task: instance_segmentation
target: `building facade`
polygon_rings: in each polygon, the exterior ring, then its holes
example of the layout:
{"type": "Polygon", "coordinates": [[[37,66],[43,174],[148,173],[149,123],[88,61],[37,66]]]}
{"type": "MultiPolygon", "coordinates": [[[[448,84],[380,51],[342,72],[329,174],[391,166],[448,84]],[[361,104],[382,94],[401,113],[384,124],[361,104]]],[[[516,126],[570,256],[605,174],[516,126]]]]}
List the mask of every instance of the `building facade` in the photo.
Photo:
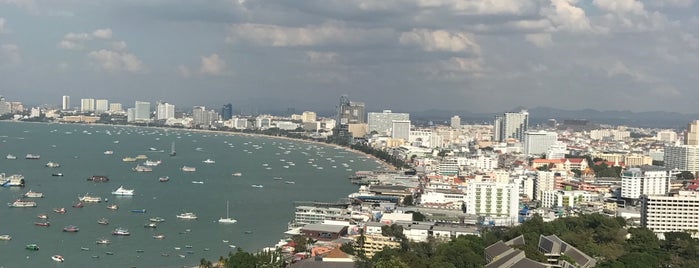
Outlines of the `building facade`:
{"type": "Polygon", "coordinates": [[[91,112],[95,111],[95,99],[87,98],[83,98],[85,99],[81,99],[81,107],[80,111],[83,112],[91,112]]]}
{"type": "Polygon", "coordinates": [[[641,225],[651,230],[657,235],[662,238],[665,232],[690,232],[693,237],[697,238],[699,229],[699,212],[699,192],[695,191],[679,191],[678,193],[670,195],[643,195],[641,198],[641,225]]]}
{"type": "Polygon", "coordinates": [[[630,168],[622,172],[621,197],[629,199],[639,199],[641,195],[663,195],[669,192],[670,188],[670,181],[673,176],[673,173],[663,168],[659,168],[650,166],[641,166],[643,167],[630,168]]]}
{"type": "Polygon", "coordinates": [[[393,128],[393,121],[409,121],[409,113],[394,113],[390,110],[385,110],[381,113],[375,112],[369,112],[367,118],[368,127],[367,131],[370,133],[375,131],[380,134],[386,135],[390,134],[393,128]]]}
{"type": "Polygon", "coordinates": [[[165,120],[175,118],[175,105],[165,102],[158,102],[156,106],[156,119],[159,120],[165,120]]]}
{"type": "Polygon", "coordinates": [[[62,110],[69,110],[71,109],[70,104],[70,96],[65,95],[63,96],[62,97],[62,110]]]}
{"type": "Polygon", "coordinates": [[[699,172],[699,145],[671,145],[664,148],[664,156],[663,156],[665,167],[672,170],[687,171],[695,173],[699,172]]]}
{"type": "Polygon", "coordinates": [[[541,130],[542,131],[531,131],[525,132],[524,137],[524,153],[527,155],[541,155],[546,153],[550,147],[556,144],[558,137],[557,133],[545,131],[541,130]]]}
{"type": "Polygon", "coordinates": [[[478,215],[479,216],[496,218],[500,219],[504,219],[511,224],[518,223],[519,197],[519,182],[506,183],[484,182],[472,182],[467,187],[467,192],[468,202],[466,206],[466,214],[478,215]]]}
{"type": "Polygon", "coordinates": [[[528,119],[529,114],[525,109],[520,112],[508,112],[503,115],[496,116],[494,123],[494,140],[502,142],[508,139],[512,138],[517,140],[522,141],[524,137],[524,133],[528,130],[528,119]]]}
{"type": "Polygon", "coordinates": [[[100,113],[108,112],[109,104],[108,100],[104,99],[97,99],[95,102],[95,112],[100,113]]]}
{"type": "Polygon", "coordinates": [[[137,121],[149,121],[150,119],[150,102],[136,101],[135,104],[135,115],[134,119],[137,121]]]}

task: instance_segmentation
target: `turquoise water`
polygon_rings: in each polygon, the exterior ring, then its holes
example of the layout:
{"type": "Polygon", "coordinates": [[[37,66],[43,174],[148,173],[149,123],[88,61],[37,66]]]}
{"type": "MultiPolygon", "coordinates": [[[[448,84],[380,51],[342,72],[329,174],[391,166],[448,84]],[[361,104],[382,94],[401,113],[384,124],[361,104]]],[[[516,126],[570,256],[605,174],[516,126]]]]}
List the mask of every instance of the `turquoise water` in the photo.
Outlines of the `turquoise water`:
{"type": "Polygon", "coordinates": [[[11,234],[12,241],[0,241],[0,267],[175,267],[198,264],[202,256],[212,261],[234,249],[230,244],[252,252],[274,244],[282,237],[288,223],[293,217],[294,201],[333,201],[357,190],[346,178],[355,171],[375,169],[380,166],[371,159],[333,147],[301,142],[217,133],[190,132],[181,130],[111,126],[94,126],[0,122],[0,173],[25,175],[26,187],[0,188],[0,234],[11,234]],[[32,199],[38,203],[37,208],[10,208],[5,206],[30,189],[44,194],[44,198],[32,199]],[[123,163],[122,158],[146,155],[152,160],[162,160],[162,164],[153,168],[153,172],[135,172],[130,170],[143,160],[123,163]],[[78,197],[87,194],[109,199],[107,203],[86,204],[83,208],[72,208],[78,197]],[[109,194],[121,185],[135,191],[134,197],[119,197],[109,194]],[[226,216],[226,201],[230,203],[230,216],[239,221],[231,226],[215,222],[226,216]],[[49,215],[50,227],[33,226],[41,212],[49,215]],[[111,232],[118,227],[129,228],[131,237],[112,237],[111,232]],[[156,228],[143,228],[149,218],[158,216],[164,219],[156,228]],[[95,183],[86,181],[91,175],[105,175],[111,179],[106,183],[95,183]],[[199,218],[195,220],[180,220],[174,216],[184,212],[195,212],[199,218]],[[63,226],[76,225],[81,229],[76,233],[62,232],[63,226]],[[29,243],[37,243],[41,250],[33,252],[23,249],[29,243]],[[55,254],[61,254],[66,261],[62,263],[53,262],[50,257],[55,254]],[[40,160],[25,160],[24,156],[29,153],[42,155],[40,160]],[[184,172],[179,169],[184,165],[196,167],[196,172],[184,172]],[[102,237],[113,242],[107,246],[94,243],[102,237]],[[97,220],[104,217],[109,219],[110,225],[98,225],[97,220]],[[172,157],[168,155],[173,141],[178,155],[172,157]],[[56,214],[51,209],[65,207],[68,213],[56,214]],[[44,167],[50,161],[60,163],[60,168],[44,167]],[[107,210],[108,204],[118,204],[119,210],[107,210]],[[167,237],[161,240],[153,239],[153,234],[163,234],[167,237]],[[158,182],[160,176],[169,176],[170,182],[158,182]],[[146,209],[146,213],[131,213],[131,209],[146,209]],[[7,154],[18,156],[16,160],[4,159],[7,154]],[[114,150],[114,155],[104,155],[106,150],[114,150]],[[214,164],[202,163],[206,159],[215,160],[214,164]],[[252,188],[251,184],[261,184],[264,188],[252,188]],[[50,176],[58,172],[64,173],[63,177],[50,176]],[[239,178],[231,175],[236,172],[243,173],[239,178]],[[203,185],[191,182],[202,181],[203,185]]]}

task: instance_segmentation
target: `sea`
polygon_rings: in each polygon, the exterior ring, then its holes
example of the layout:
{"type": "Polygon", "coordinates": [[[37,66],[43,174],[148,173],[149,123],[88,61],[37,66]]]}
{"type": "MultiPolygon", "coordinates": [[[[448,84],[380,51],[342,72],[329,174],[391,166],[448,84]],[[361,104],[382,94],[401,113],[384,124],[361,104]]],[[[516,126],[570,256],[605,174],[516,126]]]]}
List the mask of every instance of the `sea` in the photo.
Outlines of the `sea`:
{"type": "Polygon", "coordinates": [[[346,179],[356,171],[379,169],[382,165],[375,160],[339,147],[307,142],[260,136],[237,135],[232,133],[190,131],[178,129],[122,126],[0,122],[0,173],[24,175],[26,187],[0,187],[0,234],[9,234],[13,239],[0,242],[0,267],[190,267],[198,265],[202,257],[214,262],[239,248],[251,253],[276,244],[284,235],[288,222],[294,218],[295,201],[335,202],[358,189],[346,179]],[[34,208],[12,208],[4,204],[13,202],[29,190],[44,193],[44,198],[29,198],[39,205],[34,208]],[[146,160],[125,163],[122,158],[143,155],[150,160],[163,162],[148,172],[137,172],[132,169],[146,160]],[[84,195],[102,197],[103,203],[87,203],[81,208],[71,207],[84,195]],[[134,190],[134,196],[115,196],[110,193],[121,186],[134,190]],[[39,214],[47,214],[50,227],[35,226],[39,214]],[[153,216],[165,219],[154,228],[143,227],[153,216]],[[199,217],[195,220],[178,219],[176,215],[190,211],[199,217]],[[119,227],[128,229],[131,236],[113,236],[112,231],[119,227]],[[238,222],[233,224],[221,224],[216,221],[228,214],[238,222]],[[94,175],[108,176],[109,182],[93,182],[86,180],[94,175]],[[62,232],[67,225],[78,226],[79,232],[62,232]],[[25,249],[26,244],[36,244],[40,248],[37,252],[25,249]],[[50,259],[54,255],[62,255],[65,261],[60,263],[50,259]],[[183,165],[196,168],[196,172],[182,172],[183,165]],[[53,212],[53,208],[64,208],[68,211],[64,214],[53,212]],[[108,239],[112,243],[105,245],[95,243],[100,239],[108,239]],[[24,159],[27,154],[40,155],[36,160],[24,159]],[[100,218],[108,219],[109,225],[97,224],[100,218]],[[45,167],[48,162],[59,163],[57,168],[45,167]],[[108,205],[118,205],[117,211],[108,209],[108,205]],[[169,177],[168,182],[160,182],[159,177],[169,177]],[[6,159],[7,154],[17,156],[14,160],[6,159]],[[153,239],[158,234],[164,235],[165,239],[153,239]],[[170,156],[173,146],[177,155],[170,156]],[[204,163],[208,158],[216,163],[204,163]],[[145,213],[131,212],[143,209],[145,213]],[[52,176],[60,172],[64,176],[52,176]]]}

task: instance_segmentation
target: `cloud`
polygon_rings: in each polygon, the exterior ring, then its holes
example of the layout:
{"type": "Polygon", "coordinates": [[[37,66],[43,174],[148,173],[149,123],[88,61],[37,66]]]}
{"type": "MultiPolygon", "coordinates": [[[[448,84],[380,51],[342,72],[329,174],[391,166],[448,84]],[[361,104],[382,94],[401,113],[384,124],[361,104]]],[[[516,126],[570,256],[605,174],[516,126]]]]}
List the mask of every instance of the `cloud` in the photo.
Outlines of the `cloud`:
{"type": "Polygon", "coordinates": [[[529,42],[540,48],[548,47],[552,45],[553,45],[552,37],[550,33],[538,33],[536,34],[529,34],[525,35],[525,39],[529,42]]]}
{"type": "Polygon", "coordinates": [[[312,25],[305,27],[292,27],[264,24],[244,23],[242,24],[235,24],[229,27],[229,32],[226,38],[226,42],[230,43],[243,42],[247,42],[262,46],[283,47],[291,47],[314,46],[335,44],[338,45],[353,45],[371,42],[384,38],[388,35],[392,35],[392,31],[384,29],[365,29],[348,27],[341,23],[326,23],[319,25],[312,25]]]}
{"type": "Polygon", "coordinates": [[[4,18],[0,17],[0,34],[2,34],[5,30],[5,24],[6,20],[4,18]]]}
{"type": "Polygon", "coordinates": [[[110,72],[114,72],[125,71],[133,73],[143,72],[144,66],[141,60],[133,54],[125,52],[102,49],[98,51],[93,51],[88,54],[88,58],[100,69],[110,72]]]}
{"type": "Polygon", "coordinates": [[[443,30],[437,30],[433,31],[425,29],[414,29],[410,32],[402,33],[399,39],[400,43],[406,45],[414,45],[419,47],[426,51],[437,51],[460,52],[466,52],[478,55],[480,52],[480,46],[472,40],[473,38],[466,33],[460,32],[454,33],[443,30]]]}
{"type": "Polygon", "coordinates": [[[103,29],[98,29],[90,33],[73,33],[71,32],[65,35],[61,41],[57,45],[58,48],[66,49],[71,50],[78,50],[84,48],[84,43],[91,40],[98,39],[112,39],[112,30],[108,28],[103,29]]]}
{"type": "Polygon", "coordinates": [[[108,28],[104,28],[106,29],[98,29],[94,31],[93,30],[92,36],[96,37],[94,38],[105,39],[111,39],[112,37],[112,30],[108,28]]]}
{"type": "Polygon", "coordinates": [[[226,65],[225,61],[217,54],[213,54],[207,57],[201,56],[201,62],[200,73],[204,74],[213,75],[221,75],[225,71],[226,65]]]}
{"type": "Polygon", "coordinates": [[[576,0],[551,0],[550,5],[541,9],[540,14],[548,19],[557,30],[572,32],[586,32],[592,29],[590,22],[585,12],[582,8],[575,6],[576,0]]]}
{"type": "Polygon", "coordinates": [[[310,62],[315,63],[327,64],[336,62],[337,54],[338,53],[330,52],[323,52],[311,51],[307,51],[306,54],[310,62]]]}
{"type": "Polygon", "coordinates": [[[530,1],[518,0],[417,0],[418,6],[424,8],[433,8],[437,7],[455,11],[460,14],[481,15],[489,15],[500,14],[517,15],[522,13],[533,6],[530,1]]]}
{"type": "Polygon", "coordinates": [[[0,0],[0,4],[3,4],[14,5],[21,8],[30,9],[34,9],[36,5],[36,4],[34,0],[0,0]]]}
{"type": "Polygon", "coordinates": [[[177,68],[177,70],[180,76],[185,78],[189,78],[191,76],[191,72],[190,72],[189,68],[183,65],[179,65],[177,68]]]}
{"type": "Polygon", "coordinates": [[[620,14],[627,13],[632,13],[636,14],[641,15],[646,13],[643,3],[635,0],[595,0],[591,3],[598,8],[604,11],[620,14]]]}
{"type": "Polygon", "coordinates": [[[0,60],[0,64],[8,62],[14,64],[18,64],[22,62],[22,59],[19,52],[19,48],[17,45],[13,44],[4,44],[0,46],[0,60]]]}
{"type": "Polygon", "coordinates": [[[116,42],[112,42],[112,47],[113,49],[118,51],[122,51],[126,50],[127,46],[126,42],[122,41],[114,41],[116,42]]]}

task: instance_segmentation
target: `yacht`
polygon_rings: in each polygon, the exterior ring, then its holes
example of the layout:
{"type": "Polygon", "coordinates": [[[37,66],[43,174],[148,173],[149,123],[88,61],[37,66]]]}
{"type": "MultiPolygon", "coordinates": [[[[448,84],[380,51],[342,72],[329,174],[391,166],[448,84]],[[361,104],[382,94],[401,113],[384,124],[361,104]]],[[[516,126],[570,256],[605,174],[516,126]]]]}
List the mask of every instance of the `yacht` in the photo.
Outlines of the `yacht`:
{"type": "Polygon", "coordinates": [[[6,157],[6,159],[10,160],[14,160],[18,158],[17,157],[11,154],[8,154],[6,157]]]}
{"type": "Polygon", "coordinates": [[[79,230],[79,228],[78,227],[73,225],[68,225],[70,226],[67,226],[63,228],[63,232],[78,232],[79,230]]]}
{"type": "Polygon", "coordinates": [[[121,160],[124,162],[134,162],[138,159],[131,157],[125,157],[121,160]]]}
{"type": "Polygon", "coordinates": [[[227,217],[225,218],[221,218],[217,221],[220,223],[227,224],[232,224],[237,222],[237,220],[230,218],[229,213],[229,203],[227,200],[227,217]]]}
{"type": "Polygon", "coordinates": [[[148,220],[151,222],[164,222],[165,220],[164,218],[158,217],[153,217],[148,220]]]}
{"type": "Polygon", "coordinates": [[[102,238],[102,239],[97,240],[96,243],[99,244],[109,244],[111,243],[110,240],[102,238]]]}
{"type": "Polygon", "coordinates": [[[145,155],[138,155],[134,158],[137,160],[144,160],[149,158],[145,155]]]}
{"type": "Polygon", "coordinates": [[[110,193],[114,194],[112,195],[127,196],[133,196],[134,194],[134,189],[127,189],[122,186],[121,186],[114,191],[110,193]]]}
{"type": "Polygon", "coordinates": [[[169,177],[167,176],[163,176],[165,177],[160,177],[159,180],[161,182],[165,182],[169,181],[169,177]]]}
{"type": "Polygon", "coordinates": [[[160,165],[163,162],[160,160],[155,161],[147,160],[142,164],[149,167],[152,167],[160,165]]]}
{"type": "Polygon", "coordinates": [[[233,172],[232,176],[238,177],[242,176],[242,173],[238,172],[234,173],[233,172]]]}
{"type": "Polygon", "coordinates": [[[195,172],[196,170],[196,168],[194,167],[184,166],[180,169],[185,172],[195,172]]]}
{"type": "Polygon", "coordinates": [[[129,233],[128,229],[122,228],[121,227],[116,229],[112,232],[113,235],[120,236],[128,236],[130,235],[130,231],[129,233]]]}
{"type": "Polygon", "coordinates": [[[8,204],[9,207],[19,208],[30,207],[36,207],[37,205],[37,203],[33,201],[29,201],[18,199],[13,202],[8,204]]]}
{"type": "Polygon", "coordinates": [[[114,204],[107,206],[107,209],[113,210],[117,210],[118,208],[119,207],[115,204],[114,204]]]}
{"type": "Polygon", "coordinates": [[[136,167],[132,168],[133,171],[140,172],[151,172],[152,170],[152,168],[145,166],[137,165],[136,167]]]}
{"type": "Polygon", "coordinates": [[[207,159],[203,161],[203,163],[210,164],[214,164],[215,162],[215,161],[211,159],[207,159]]]}
{"type": "Polygon", "coordinates": [[[2,234],[4,235],[0,235],[0,240],[5,241],[11,240],[12,238],[11,236],[7,234],[2,234]]]}
{"type": "Polygon", "coordinates": [[[110,155],[114,154],[114,151],[110,150],[108,150],[103,153],[106,155],[110,155]]]}
{"type": "Polygon", "coordinates": [[[103,225],[108,225],[109,223],[108,219],[104,218],[100,218],[97,222],[98,224],[103,225]]]}
{"type": "Polygon", "coordinates": [[[30,190],[24,194],[23,193],[23,197],[30,198],[44,198],[43,193],[38,192],[34,192],[31,190],[30,190]]]}
{"type": "Polygon", "coordinates": [[[37,160],[40,159],[40,155],[28,154],[25,157],[25,159],[33,160],[37,160]]]}
{"type": "Polygon", "coordinates": [[[83,202],[98,203],[102,201],[101,197],[91,196],[88,194],[85,195],[80,197],[79,196],[79,201],[83,202]]]}
{"type": "Polygon", "coordinates": [[[109,181],[109,178],[106,176],[98,175],[94,175],[87,179],[88,181],[99,182],[105,182],[109,181]]]}
{"type": "Polygon", "coordinates": [[[262,188],[265,186],[257,184],[252,184],[254,185],[250,185],[254,188],[262,188]]]}
{"type": "Polygon", "coordinates": [[[54,255],[50,258],[53,260],[57,262],[64,262],[64,258],[60,255],[54,255]]]}
{"type": "Polygon", "coordinates": [[[187,213],[183,213],[176,216],[176,217],[180,219],[184,219],[193,220],[198,218],[194,213],[188,212],[187,213]]]}
{"type": "Polygon", "coordinates": [[[48,162],[45,166],[51,168],[56,168],[60,167],[60,164],[59,164],[55,162],[50,162],[52,161],[48,162]]]}

